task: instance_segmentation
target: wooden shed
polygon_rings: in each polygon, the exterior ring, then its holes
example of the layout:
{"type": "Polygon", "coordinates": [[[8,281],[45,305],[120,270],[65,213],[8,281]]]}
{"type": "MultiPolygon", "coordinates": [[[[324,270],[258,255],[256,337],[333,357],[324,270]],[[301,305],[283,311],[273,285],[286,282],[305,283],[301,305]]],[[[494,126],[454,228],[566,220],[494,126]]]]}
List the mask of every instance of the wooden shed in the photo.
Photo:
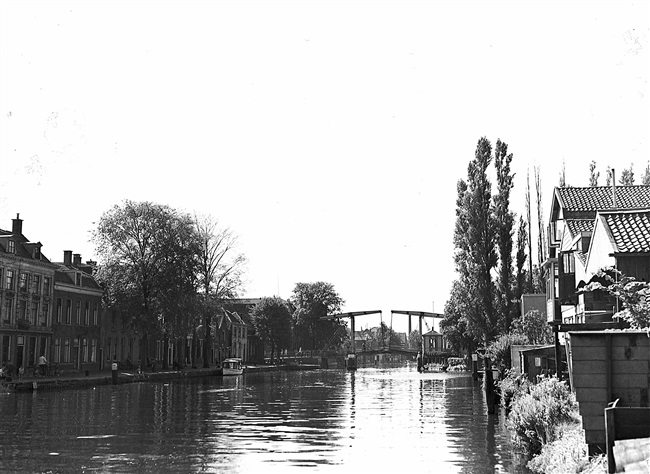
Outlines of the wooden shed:
{"type": "Polygon", "coordinates": [[[585,440],[589,447],[589,455],[607,453],[606,446],[605,410],[610,402],[618,401],[618,407],[649,407],[650,369],[650,335],[647,331],[629,330],[610,330],[608,331],[585,331],[569,332],[566,344],[567,356],[571,386],[576,395],[585,435],[585,440]]]}

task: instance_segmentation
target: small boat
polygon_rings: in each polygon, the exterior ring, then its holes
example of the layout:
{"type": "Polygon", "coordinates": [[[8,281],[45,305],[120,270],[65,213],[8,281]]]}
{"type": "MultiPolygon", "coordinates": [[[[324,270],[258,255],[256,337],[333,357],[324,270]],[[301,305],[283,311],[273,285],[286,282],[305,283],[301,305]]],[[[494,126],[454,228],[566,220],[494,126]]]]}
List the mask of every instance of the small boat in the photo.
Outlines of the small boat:
{"type": "Polygon", "coordinates": [[[222,369],[223,375],[241,375],[244,371],[241,358],[230,358],[224,360],[222,364],[222,369]]]}

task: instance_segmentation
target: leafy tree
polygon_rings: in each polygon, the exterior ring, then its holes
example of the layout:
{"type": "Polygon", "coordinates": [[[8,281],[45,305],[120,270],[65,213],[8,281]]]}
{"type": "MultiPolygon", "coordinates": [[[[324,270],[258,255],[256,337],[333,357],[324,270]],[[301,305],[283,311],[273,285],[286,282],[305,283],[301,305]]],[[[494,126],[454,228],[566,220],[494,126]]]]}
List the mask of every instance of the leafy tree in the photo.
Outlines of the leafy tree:
{"type": "Polygon", "coordinates": [[[271,358],[271,363],[274,363],[274,351],[277,351],[278,359],[282,349],[289,347],[291,335],[291,315],[288,307],[284,300],[278,297],[264,298],[253,308],[251,313],[254,323],[257,332],[265,343],[270,346],[271,358]]]}
{"type": "Polygon", "coordinates": [[[511,333],[516,335],[520,335],[524,337],[529,344],[551,344],[553,341],[553,332],[545,317],[537,310],[530,310],[525,314],[518,317],[512,322],[511,333]]]}
{"type": "Polygon", "coordinates": [[[606,186],[610,186],[612,181],[612,171],[614,171],[608,165],[606,172],[606,186]]]}
{"type": "Polygon", "coordinates": [[[340,331],[340,327],[346,328],[344,323],[333,318],[324,319],[340,312],[345,301],[338,295],[331,283],[323,282],[314,282],[312,283],[297,283],[289,300],[295,309],[293,316],[293,321],[297,334],[296,346],[304,349],[319,350],[326,346],[341,345],[346,336],[345,331],[340,331]]]}
{"type": "Polygon", "coordinates": [[[491,210],[491,184],[486,173],[492,159],[492,148],[490,142],[484,137],[478,141],[474,159],[468,166],[468,182],[459,181],[454,239],[456,250],[454,258],[457,270],[466,288],[472,287],[472,292],[476,297],[475,304],[476,310],[467,315],[476,332],[482,333],[485,344],[492,340],[496,333],[497,323],[493,302],[493,293],[494,287],[491,274],[497,263],[497,255],[495,250],[496,230],[495,220],[491,210]]]}
{"type": "Polygon", "coordinates": [[[203,356],[203,364],[205,368],[209,367],[209,352],[212,346],[212,316],[219,308],[223,300],[235,297],[242,284],[242,277],[246,261],[245,256],[237,251],[237,236],[228,228],[223,228],[219,226],[218,222],[209,215],[195,217],[196,231],[199,239],[197,276],[199,285],[203,296],[209,303],[204,304],[203,321],[204,333],[203,356]]]}
{"type": "Polygon", "coordinates": [[[413,349],[415,348],[420,349],[422,346],[422,337],[419,331],[420,330],[412,330],[410,334],[408,335],[408,339],[409,347],[413,349]]]}
{"type": "Polygon", "coordinates": [[[471,330],[472,325],[470,324],[468,314],[479,310],[473,303],[472,295],[463,283],[462,279],[453,280],[449,298],[445,305],[444,312],[444,317],[440,323],[440,328],[442,333],[450,344],[454,352],[459,353],[463,351],[472,352],[477,348],[483,336],[482,334],[473,334],[471,330]]]}
{"type": "Polygon", "coordinates": [[[597,271],[597,276],[608,283],[606,286],[598,282],[593,282],[585,286],[582,291],[588,292],[596,290],[602,290],[619,299],[623,307],[614,317],[628,322],[633,329],[645,329],[650,328],[650,283],[643,281],[638,281],[633,277],[624,275],[618,270],[612,267],[607,267],[597,271]]]}
{"type": "Polygon", "coordinates": [[[624,185],[630,186],[634,185],[634,181],[635,181],[633,169],[633,164],[631,164],[629,168],[625,169],[622,170],[621,175],[619,179],[619,184],[624,185]]]}
{"type": "Polygon", "coordinates": [[[649,161],[646,166],[644,173],[642,177],[642,184],[645,185],[650,185],[650,161],[649,161]]]}
{"type": "Polygon", "coordinates": [[[504,332],[510,325],[514,309],[512,303],[513,296],[512,291],[512,280],[513,276],[512,265],[514,215],[510,208],[510,195],[513,184],[514,175],[511,170],[512,153],[507,154],[507,144],[497,139],[495,150],[495,161],[497,188],[498,192],[494,198],[494,214],[496,230],[496,240],[499,253],[498,286],[498,294],[497,305],[501,321],[501,326],[504,332]]]}
{"type": "Polygon", "coordinates": [[[598,181],[600,173],[596,171],[596,161],[592,160],[589,165],[590,176],[589,177],[589,186],[592,187],[598,186],[598,181]]]}
{"type": "Polygon", "coordinates": [[[532,290],[525,266],[528,257],[526,251],[528,243],[528,235],[526,229],[527,223],[520,217],[519,222],[517,238],[516,269],[516,291],[515,297],[517,300],[521,299],[522,294],[531,292],[532,290]]]}
{"type": "Polygon", "coordinates": [[[193,317],[185,308],[188,296],[194,292],[196,263],[196,237],[189,217],[167,206],[148,202],[135,202],[126,199],[121,205],[116,205],[101,216],[97,227],[92,234],[99,260],[97,277],[104,287],[106,304],[129,315],[131,326],[142,334],[142,361],[147,357],[148,337],[152,335],[159,336],[180,333],[187,328],[188,319],[193,317]]]}
{"type": "Polygon", "coordinates": [[[509,332],[498,336],[497,338],[488,345],[486,352],[492,362],[498,367],[510,368],[512,366],[511,361],[511,345],[526,344],[529,342],[526,336],[521,334],[509,332]]]}

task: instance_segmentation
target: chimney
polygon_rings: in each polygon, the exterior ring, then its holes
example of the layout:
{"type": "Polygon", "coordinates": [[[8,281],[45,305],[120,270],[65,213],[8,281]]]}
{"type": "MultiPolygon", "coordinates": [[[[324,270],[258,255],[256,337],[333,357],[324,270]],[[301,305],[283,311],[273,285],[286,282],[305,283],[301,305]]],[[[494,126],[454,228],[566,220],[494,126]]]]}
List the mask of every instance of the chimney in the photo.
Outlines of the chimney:
{"type": "Polygon", "coordinates": [[[73,257],[73,264],[76,268],[77,267],[81,265],[81,255],[79,254],[74,254],[73,257]]]}
{"type": "Polygon", "coordinates": [[[16,218],[12,220],[12,234],[17,235],[22,235],[22,222],[23,222],[19,217],[19,213],[17,213],[17,217],[16,218]]]}
{"type": "Polygon", "coordinates": [[[69,266],[73,265],[72,264],[72,251],[68,250],[64,251],[64,265],[69,266]]]}
{"type": "Polygon", "coordinates": [[[616,189],[615,170],[613,167],[611,170],[612,190],[612,198],[613,208],[616,209],[617,207],[616,189]]]}

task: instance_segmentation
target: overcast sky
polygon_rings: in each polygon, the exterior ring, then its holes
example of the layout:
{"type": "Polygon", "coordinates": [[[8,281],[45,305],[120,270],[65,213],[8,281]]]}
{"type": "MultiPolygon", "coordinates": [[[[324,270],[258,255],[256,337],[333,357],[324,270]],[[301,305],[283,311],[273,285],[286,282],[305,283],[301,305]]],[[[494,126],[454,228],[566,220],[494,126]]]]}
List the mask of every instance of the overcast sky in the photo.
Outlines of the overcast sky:
{"type": "MultiPolygon", "coordinates": [[[[103,212],[126,199],[155,201],[184,211],[210,214],[240,236],[240,249],[249,259],[244,297],[289,296],[296,282],[329,281],[346,301],[344,311],[382,310],[387,323],[392,309],[443,312],[454,273],[452,254],[457,180],[465,178],[479,137],[505,141],[514,155],[515,187],[512,192],[514,211],[523,213],[527,173],[540,166],[545,218],[564,162],[568,185],[588,185],[589,161],[596,160],[604,184],[607,165],[620,170],[633,164],[638,183],[650,157],[648,92],[650,11],[648,2],[439,2],[334,2],[49,1],[39,2],[0,0],[0,228],[11,229],[11,219],[20,213],[27,239],[42,242],[44,255],[61,262],[64,249],[82,254],[83,261],[95,257],[88,234],[103,212]]],[[[393,328],[406,331],[406,318],[395,316],[393,328]]],[[[377,318],[358,318],[357,328],[378,323],[377,318]]]]}

